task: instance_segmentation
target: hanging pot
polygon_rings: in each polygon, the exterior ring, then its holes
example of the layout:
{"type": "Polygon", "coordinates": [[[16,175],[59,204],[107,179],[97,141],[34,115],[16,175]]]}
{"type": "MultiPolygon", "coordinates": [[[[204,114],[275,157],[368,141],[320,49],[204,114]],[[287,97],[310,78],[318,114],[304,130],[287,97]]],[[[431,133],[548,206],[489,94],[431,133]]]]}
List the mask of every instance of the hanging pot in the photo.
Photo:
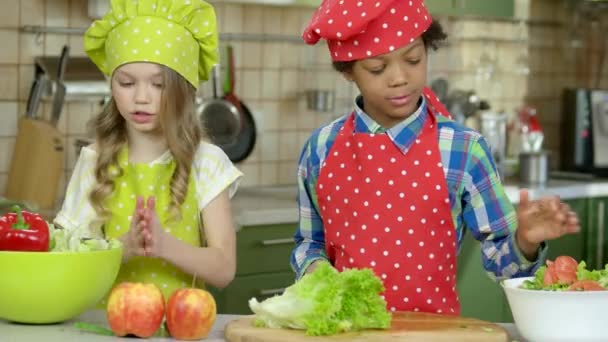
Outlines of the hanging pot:
{"type": "Polygon", "coordinates": [[[224,98],[220,97],[221,87],[219,79],[220,68],[218,64],[213,67],[212,81],[213,91],[213,98],[202,102],[197,108],[197,112],[200,120],[205,128],[207,134],[211,141],[219,145],[231,143],[235,141],[240,129],[241,114],[239,108],[229,101],[224,98]]]}

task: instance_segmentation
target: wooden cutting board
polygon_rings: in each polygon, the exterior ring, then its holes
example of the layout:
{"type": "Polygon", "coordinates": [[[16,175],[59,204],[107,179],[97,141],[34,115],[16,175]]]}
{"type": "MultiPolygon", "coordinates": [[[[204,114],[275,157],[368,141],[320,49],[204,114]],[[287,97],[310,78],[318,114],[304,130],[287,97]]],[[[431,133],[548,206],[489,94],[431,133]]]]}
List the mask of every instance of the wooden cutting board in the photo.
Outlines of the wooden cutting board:
{"type": "Polygon", "coordinates": [[[226,340],[232,342],[302,342],[325,341],[358,341],[362,342],[405,341],[409,342],[418,341],[482,342],[506,342],[510,340],[505,329],[492,323],[470,318],[446,316],[425,313],[405,312],[393,313],[391,328],[386,330],[368,330],[352,333],[347,333],[326,337],[313,337],[305,335],[303,331],[284,329],[257,328],[252,325],[254,315],[244,317],[228,323],[224,332],[226,340]]]}

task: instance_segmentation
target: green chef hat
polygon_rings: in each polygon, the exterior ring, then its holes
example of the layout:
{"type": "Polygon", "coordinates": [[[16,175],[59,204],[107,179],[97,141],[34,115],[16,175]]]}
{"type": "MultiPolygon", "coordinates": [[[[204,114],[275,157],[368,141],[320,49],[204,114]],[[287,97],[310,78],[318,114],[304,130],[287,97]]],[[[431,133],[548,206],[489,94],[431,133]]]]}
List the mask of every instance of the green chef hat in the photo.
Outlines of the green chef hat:
{"type": "Polygon", "coordinates": [[[218,62],[218,38],[215,11],[210,4],[202,0],[111,0],[111,10],[100,20],[94,21],[85,33],[84,42],[85,52],[104,74],[111,75],[117,67],[130,62],[152,62],[167,66],[180,74],[197,89],[201,81],[208,80],[212,66],[218,62]]]}

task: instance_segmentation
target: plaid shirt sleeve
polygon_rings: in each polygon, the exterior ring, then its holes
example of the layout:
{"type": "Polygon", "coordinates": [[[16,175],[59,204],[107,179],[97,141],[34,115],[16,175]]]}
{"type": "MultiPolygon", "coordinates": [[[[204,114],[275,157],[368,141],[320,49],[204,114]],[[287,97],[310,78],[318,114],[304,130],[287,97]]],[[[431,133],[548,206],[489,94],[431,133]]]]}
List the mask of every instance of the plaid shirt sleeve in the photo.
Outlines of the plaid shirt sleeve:
{"type": "Polygon", "coordinates": [[[477,135],[472,139],[469,149],[463,182],[462,203],[462,213],[465,225],[475,238],[481,242],[482,258],[484,267],[492,279],[499,280],[515,277],[531,276],[543,262],[546,257],[546,245],[542,244],[536,261],[529,261],[524,257],[516,243],[515,232],[517,225],[516,213],[514,207],[505,193],[487,143],[481,135],[477,135]]]}
{"type": "Polygon", "coordinates": [[[297,178],[298,182],[298,197],[299,219],[298,228],[294,236],[296,247],[292,253],[290,262],[293,269],[296,273],[296,279],[301,278],[310,264],[315,261],[320,259],[327,260],[325,249],[323,223],[317,207],[315,186],[319,171],[320,165],[312,160],[319,157],[313,154],[313,148],[316,135],[313,135],[304,147],[299,161],[297,178]]]}

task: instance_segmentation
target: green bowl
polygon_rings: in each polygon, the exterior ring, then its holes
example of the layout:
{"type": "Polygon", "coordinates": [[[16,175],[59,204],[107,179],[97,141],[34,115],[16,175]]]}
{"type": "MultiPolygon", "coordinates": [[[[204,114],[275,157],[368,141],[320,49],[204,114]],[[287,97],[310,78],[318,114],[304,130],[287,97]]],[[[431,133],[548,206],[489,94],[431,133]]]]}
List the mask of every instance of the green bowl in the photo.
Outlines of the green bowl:
{"type": "Polygon", "coordinates": [[[108,250],[81,252],[22,252],[0,251],[0,319],[21,323],[40,324],[59,323],[73,318],[96,305],[108,292],[112,287],[120,269],[122,254],[122,247],[108,250]]]}

